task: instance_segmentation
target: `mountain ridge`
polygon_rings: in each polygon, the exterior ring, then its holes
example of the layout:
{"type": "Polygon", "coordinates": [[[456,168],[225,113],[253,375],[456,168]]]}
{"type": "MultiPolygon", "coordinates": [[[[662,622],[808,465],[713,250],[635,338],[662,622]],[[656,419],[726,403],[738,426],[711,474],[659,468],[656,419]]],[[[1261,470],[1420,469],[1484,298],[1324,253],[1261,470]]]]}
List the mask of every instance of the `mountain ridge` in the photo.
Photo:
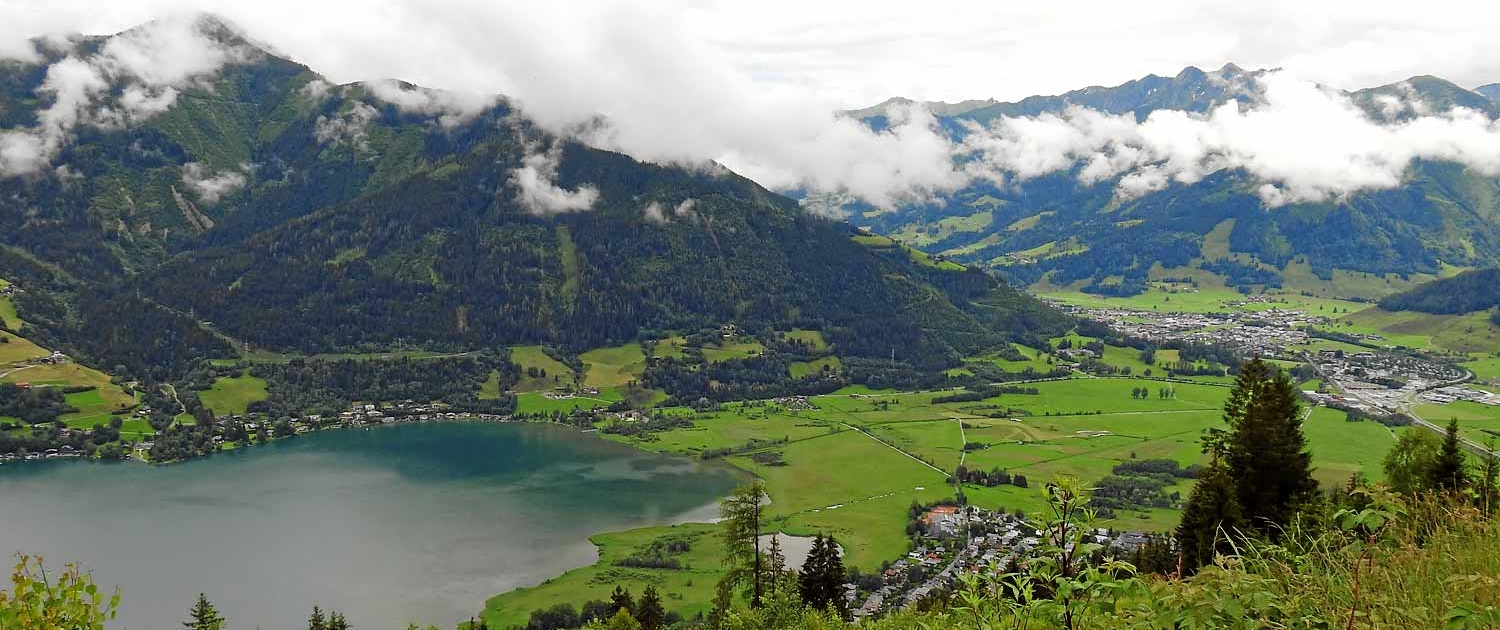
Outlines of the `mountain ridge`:
{"type": "MultiPolygon", "coordinates": [[[[911,365],[946,368],[971,353],[1008,348],[1007,341],[1060,330],[1067,318],[977,269],[932,263],[900,247],[863,244],[854,228],[805,213],[793,202],[724,169],[693,170],[649,164],[547,133],[504,97],[437,91],[390,79],[333,85],[302,64],[262,51],[236,55],[215,51],[225,62],[165,77],[122,70],[110,47],[132,44],[142,31],[130,29],[112,37],[70,40],[74,48],[35,65],[0,65],[0,107],[15,113],[1,133],[37,138],[47,131],[34,123],[59,103],[48,77],[57,63],[82,64],[110,84],[81,94],[80,116],[43,171],[0,179],[0,218],[22,227],[0,236],[0,251],[39,264],[6,272],[28,289],[17,298],[30,335],[122,373],[167,376],[203,359],[237,354],[221,335],[258,348],[311,353],[417,347],[456,349],[542,342],[577,350],[734,324],[752,330],[816,328],[845,356],[887,357],[896,346],[911,365]],[[131,110],[130,89],[144,90],[165,104],[149,112],[131,110]]],[[[183,48],[249,45],[221,20],[199,16],[142,25],[183,48]]]]}

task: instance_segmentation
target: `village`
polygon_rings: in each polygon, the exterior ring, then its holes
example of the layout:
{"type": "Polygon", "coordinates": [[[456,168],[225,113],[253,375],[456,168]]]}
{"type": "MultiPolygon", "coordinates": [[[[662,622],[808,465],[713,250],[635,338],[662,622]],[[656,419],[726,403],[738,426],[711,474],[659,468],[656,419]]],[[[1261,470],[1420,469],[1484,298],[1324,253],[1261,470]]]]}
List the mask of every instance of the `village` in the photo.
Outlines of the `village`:
{"type": "MultiPolygon", "coordinates": [[[[1306,328],[1327,323],[1329,318],[1307,314],[1301,311],[1276,308],[1253,311],[1232,311],[1207,313],[1166,313],[1120,308],[1091,308],[1057,302],[1048,302],[1074,316],[1103,323],[1122,335],[1160,344],[1171,341],[1207,344],[1220,344],[1230,346],[1244,356],[1260,356],[1266,358],[1293,358],[1295,346],[1305,346],[1311,340],[1306,328]]],[[[1261,298],[1257,296],[1248,300],[1242,304],[1261,298]]]]}
{"type": "MultiPolygon", "coordinates": [[[[918,531],[915,548],[904,557],[885,565],[878,575],[878,586],[868,591],[861,590],[861,584],[845,585],[855,618],[868,618],[915,605],[940,592],[951,591],[960,575],[967,573],[1001,574],[1012,570],[1040,547],[1045,534],[1026,521],[1022,514],[983,509],[972,506],[938,505],[924,510],[917,519],[918,531]]],[[[1102,545],[1114,555],[1132,554],[1150,539],[1144,532],[1099,528],[1087,535],[1087,540],[1102,545]]]]}

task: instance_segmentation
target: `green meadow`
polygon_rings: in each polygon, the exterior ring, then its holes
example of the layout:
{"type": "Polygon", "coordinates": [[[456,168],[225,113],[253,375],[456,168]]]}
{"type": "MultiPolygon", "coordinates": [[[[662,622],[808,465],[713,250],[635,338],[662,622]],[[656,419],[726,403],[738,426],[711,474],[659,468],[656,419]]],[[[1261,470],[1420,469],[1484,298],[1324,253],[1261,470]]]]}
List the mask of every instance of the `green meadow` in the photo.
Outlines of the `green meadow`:
{"type": "Polygon", "coordinates": [[[216,379],[208,390],[198,392],[199,400],[216,416],[237,415],[244,414],[249,404],[267,399],[267,384],[265,380],[246,373],[236,377],[221,377],[216,379]]]}
{"type": "Polygon", "coordinates": [[[638,597],[648,584],[658,590],[667,609],[691,617],[709,610],[721,571],[724,548],[717,527],[710,524],[691,523],[674,526],[653,527],[597,535],[589,538],[599,549],[599,559],[596,564],[571,571],[533,587],[516,589],[488,599],[482,615],[490,628],[525,627],[531,611],[564,603],[577,607],[587,600],[608,600],[616,585],[625,587],[638,597]],[[672,557],[684,567],[679,569],[634,568],[614,565],[617,561],[649,548],[657,541],[683,541],[689,544],[688,551],[672,557]]]}

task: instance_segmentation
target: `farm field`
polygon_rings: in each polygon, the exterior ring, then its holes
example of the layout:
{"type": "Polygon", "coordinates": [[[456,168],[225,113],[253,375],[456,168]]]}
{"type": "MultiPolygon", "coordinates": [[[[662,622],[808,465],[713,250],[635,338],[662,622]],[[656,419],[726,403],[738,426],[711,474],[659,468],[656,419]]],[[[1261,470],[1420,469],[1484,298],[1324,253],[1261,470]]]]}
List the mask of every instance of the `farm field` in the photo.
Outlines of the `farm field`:
{"type": "Polygon", "coordinates": [[[1458,419],[1461,436],[1481,444],[1487,444],[1489,440],[1494,439],[1500,444],[1500,407],[1464,401],[1459,401],[1444,405],[1429,404],[1416,406],[1413,411],[1423,419],[1439,426],[1446,426],[1451,419],[1458,419]]]}
{"type": "Polygon", "coordinates": [[[265,380],[246,373],[236,377],[222,377],[215,379],[210,389],[198,392],[200,402],[217,416],[236,415],[244,414],[249,404],[267,399],[267,384],[265,380]]]}
{"type": "Polygon", "coordinates": [[[110,382],[110,377],[99,371],[74,363],[36,365],[13,371],[1,378],[0,382],[28,382],[35,385],[93,387],[96,391],[90,396],[77,398],[79,411],[63,415],[58,418],[68,423],[79,422],[88,428],[96,423],[107,422],[111,411],[127,408],[135,404],[135,398],[120,387],[110,382]]]}
{"type": "MultiPolygon", "coordinates": [[[[10,330],[19,330],[23,323],[16,311],[15,307],[11,298],[7,296],[5,297],[0,297],[0,323],[10,330]]],[[[8,281],[0,279],[0,290],[10,285],[8,281]]]]}
{"type": "Polygon", "coordinates": [[[657,588],[667,609],[689,616],[708,612],[721,571],[724,550],[718,528],[710,524],[690,523],[673,526],[652,527],[597,535],[589,538],[599,549],[599,560],[596,564],[576,569],[534,587],[517,589],[488,599],[482,614],[490,628],[525,627],[531,611],[563,603],[576,607],[588,600],[607,600],[616,585],[623,586],[638,597],[648,584],[657,588]],[[689,545],[688,551],[672,556],[684,567],[679,569],[640,568],[616,566],[615,562],[650,548],[653,542],[684,541],[689,545]]]}
{"type": "Polygon", "coordinates": [[[0,331],[0,339],[6,339],[6,342],[0,342],[0,372],[8,371],[10,367],[4,367],[14,363],[23,362],[33,358],[47,356],[49,352],[25,338],[6,332],[0,331]]]}
{"type": "MultiPolygon", "coordinates": [[[[954,392],[874,392],[858,387],[809,399],[817,408],[792,412],[771,404],[729,405],[719,412],[694,414],[692,426],[654,434],[650,440],[605,436],[646,449],[695,456],[717,449],[733,452],[728,461],[765,479],[773,501],[771,510],[777,527],[791,534],[834,533],[845,542],[852,563],[866,569],[904,550],[904,509],[912,500],[929,501],[954,494],[945,479],[961,463],[970,469],[1000,468],[1029,478],[1031,488],[964,486],[971,502],[982,507],[1033,510],[1043,507],[1039,484],[1062,474],[1092,480],[1111,474],[1114,465],[1133,459],[1172,459],[1185,466],[1204,461],[1199,442],[1203,429],[1220,426],[1227,386],[1112,378],[1051,381],[1032,384],[1040,394],[1006,394],[976,402],[933,402],[954,392]],[[1145,387],[1153,393],[1144,400],[1130,397],[1135,387],[1145,387]],[[1175,395],[1161,399],[1159,389],[1171,386],[1175,395]]],[[[1321,484],[1340,484],[1357,471],[1374,480],[1380,477],[1380,460],[1394,440],[1393,431],[1373,422],[1347,422],[1342,412],[1316,407],[1304,427],[1321,484]]],[[[1109,526],[1161,530],[1175,526],[1177,510],[1122,511],[1109,526]]],[[[1189,482],[1173,488],[1186,496],[1189,482]]]]}
{"type": "Polygon", "coordinates": [[[591,350],[578,355],[585,367],[582,383],[586,387],[600,388],[625,385],[631,381],[639,379],[646,367],[646,357],[639,343],[628,343],[620,346],[591,350]]]}
{"type": "MultiPolygon", "coordinates": [[[[520,367],[520,379],[514,389],[518,392],[531,392],[551,389],[563,385],[571,385],[575,378],[572,369],[548,355],[539,345],[511,347],[511,361],[520,367]],[[534,377],[527,374],[530,369],[538,369],[538,376],[534,377]]],[[[498,378],[497,373],[495,386],[494,397],[499,397],[498,378]]]]}

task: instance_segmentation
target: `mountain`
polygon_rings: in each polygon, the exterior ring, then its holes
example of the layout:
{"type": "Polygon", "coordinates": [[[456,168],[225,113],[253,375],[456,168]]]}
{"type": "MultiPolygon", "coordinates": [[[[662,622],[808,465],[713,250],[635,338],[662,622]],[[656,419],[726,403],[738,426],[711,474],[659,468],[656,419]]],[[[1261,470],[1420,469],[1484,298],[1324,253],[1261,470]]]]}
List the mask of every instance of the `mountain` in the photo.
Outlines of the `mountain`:
{"type": "Polygon", "coordinates": [[[930,368],[1064,326],[1066,318],[983,271],[939,261],[801,210],[796,204],[722,168],[694,170],[643,163],[546,133],[505,98],[453,94],[393,81],[332,85],[308,68],[258,47],[230,24],[201,14],[157,22],[112,36],[38,40],[41,62],[0,61],[0,223],[0,269],[24,290],[17,297],[28,335],[129,374],[182,371],[199,358],[231,356],[245,346],[305,353],[418,347],[451,351],[540,341],[576,350],[733,324],[749,330],[820,328],[841,355],[887,357],[895,350],[912,363],[930,368]]]}
{"type": "MultiPolygon", "coordinates": [[[[1396,289],[1409,284],[1406,280],[1433,277],[1451,267],[1479,267],[1500,264],[1500,181],[1453,163],[1418,160],[1403,173],[1398,187],[1269,206],[1257,179],[1242,169],[1224,168],[1188,182],[1169,180],[1139,196],[1116,195],[1121,176],[1082,181],[1083,164],[1000,185],[982,178],[957,191],[886,212],[852,205],[851,222],[953,260],[997,269],[1015,281],[1042,289],[1068,288],[1108,294],[1135,294],[1154,280],[1191,278],[1248,290],[1282,286],[1333,297],[1376,298],[1392,290],[1382,283],[1333,281],[1360,275],[1384,276],[1396,289]]],[[[937,111],[939,125],[958,143],[1002,117],[1057,115],[1074,106],[1145,120],[1152,112],[1168,110],[1202,113],[1231,100],[1254,104],[1263,97],[1258,84],[1267,71],[1247,71],[1231,64],[1213,72],[1189,68],[1172,77],[1150,76],[1113,87],[1092,87],[1064,94],[937,111]]],[[[1436,77],[1420,76],[1398,83],[1345,94],[1373,120],[1399,124],[1420,112],[1439,113],[1462,107],[1500,118],[1500,103],[1436,77]]],[[[886,125],[887,105],[849,113],[879,130],[886,125]]]]}
{"type": "Polygon", "coordinates": [[[1408,290],[1385,297],[1379,303],[1381,308],[1391,311],[1416,311],[1434,314],[1453,315],[1489,310],[1500,306],[1500,269],[1491,268],[1464,272],[1451,277],[1425,283],[1408,290]]]}
{"type": "Polygon", "coordinates": [[[1473,92],[1480,94],[1492,100],[1500,100],[1500,83],[1492,83],[1475,88],[1473,92]]]}

